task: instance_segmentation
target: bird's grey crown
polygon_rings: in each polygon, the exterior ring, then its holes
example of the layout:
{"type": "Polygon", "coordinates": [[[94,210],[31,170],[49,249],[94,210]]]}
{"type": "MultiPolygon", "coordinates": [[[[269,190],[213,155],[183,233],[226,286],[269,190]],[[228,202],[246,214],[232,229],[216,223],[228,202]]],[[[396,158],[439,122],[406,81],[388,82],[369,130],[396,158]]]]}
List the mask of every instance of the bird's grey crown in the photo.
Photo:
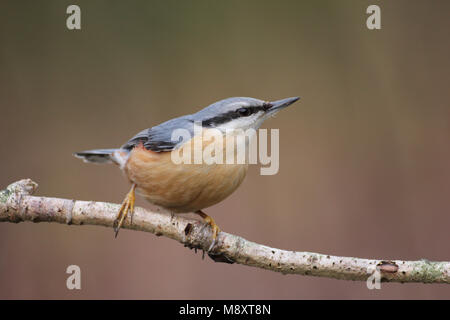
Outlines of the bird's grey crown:
{"type": "Polygon", "coordinates": [[[220,116],[221,114],[225,114],[231,111],[235,111],[240,108],[244,106],[261,106],[265,104],[265,101],[253,98],[245,97],[231,97],[233,98],[228,98],[214,103],[192,115],[197,121],[201,121],[215,116],[220,116]]]}
{"type": "Polygon", "coordinates": [[[175,118],[148,129],[143,130],[137,134],[121,147],[121,148],[129,151],[138,145],[142,143],[145,148],[156,152],[172,150],[177,147],[178,141],[172,141],[172,132],[176,129],[187,129],[193,137],[194,133],[194,122],[201,122],[206,126],[217,121],[227,121],[232,120],[231,114],[240,108],[245,107],[263,107],[266,102],[258,99],[246,97],[232,97],[214,103],[201,110],[196,113],[175,118]]]}

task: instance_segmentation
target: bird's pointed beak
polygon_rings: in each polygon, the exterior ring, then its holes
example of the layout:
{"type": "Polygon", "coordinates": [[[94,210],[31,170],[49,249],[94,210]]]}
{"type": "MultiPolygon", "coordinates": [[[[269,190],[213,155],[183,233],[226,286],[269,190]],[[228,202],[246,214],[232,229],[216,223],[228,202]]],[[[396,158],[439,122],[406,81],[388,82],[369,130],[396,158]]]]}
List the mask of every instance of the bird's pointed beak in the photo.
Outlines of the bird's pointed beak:
{"type": "Polygon", "coordinates": [[[301,98],[297,97],[290,97],[292,98],[288,98],[271,102],[269,103],[270,105],[269,111],[273,111],[281,109],[286,107],[292,104],[301,98]]]}

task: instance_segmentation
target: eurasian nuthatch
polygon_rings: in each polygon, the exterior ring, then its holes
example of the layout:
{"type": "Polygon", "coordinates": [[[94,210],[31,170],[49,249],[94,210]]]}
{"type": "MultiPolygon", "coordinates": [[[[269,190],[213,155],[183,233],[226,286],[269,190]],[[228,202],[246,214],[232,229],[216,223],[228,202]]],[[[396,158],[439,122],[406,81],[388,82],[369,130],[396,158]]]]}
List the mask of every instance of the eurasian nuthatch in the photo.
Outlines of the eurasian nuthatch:
{"type": "MultiPolygon", "coordinates": [[[[225,199],[239,186],[245,177],[248,167],[248,163],[218,164],[202,164],[173,163],[171,156],[172,152],[179,151],[187,146],[196,146],[195,140],[203,138],[195,135],[194,127],[200,125],[204,130],[215,129],[222,133],[225,139],[235,132],[239,133],[251,128],[257,130],[265,120],[282,109],[297,101],[299,97],[294,97],[271,102],[245,97],[235,97],[219,101],[193,114],[176,118],[140,132],[118,149],[98,149],[78,152],[74,155],[88,162],[99,163],[114,163],[118,164],[132,184],[132,188],[123,202],[114,224],[116,236],[128,213],[133,213],[136,190],[152,203],[178,213],[194,212],[201,216],[213,229],[213,246],[220,230],[212,218],[200,210],[211,206],[225,199]],[[183,129],[190,133],[192,138],[189,142],[173,140],[173,132],[177,129],[183,129]]],[[[206,144],[200,144],[203,149],[206,144]]]]}

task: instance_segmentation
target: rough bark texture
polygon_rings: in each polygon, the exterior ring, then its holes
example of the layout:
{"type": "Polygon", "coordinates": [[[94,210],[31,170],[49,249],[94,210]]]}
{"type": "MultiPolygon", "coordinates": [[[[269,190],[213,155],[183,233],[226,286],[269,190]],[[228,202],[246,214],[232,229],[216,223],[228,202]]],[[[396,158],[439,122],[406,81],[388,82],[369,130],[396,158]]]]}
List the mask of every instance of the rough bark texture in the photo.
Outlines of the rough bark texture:
{"type": "MultiPolygon", "coordinates": [[[[370,277],[377,276],[380,281],[388,282],[450,283],[450,262],[434,262],[423,259],[416,261],[366,259],[336,256],[307,252],[288,251],[269,247],[249,241],[237,236],[222,232],[219,235],[217,243],[208,255],[217,262],[237,263],[283,273],[317,276],[337,279],[366,281],[370,277]]],[[[120,206],[115,204],[90,201],[84,201],[32,196],[37,187],[36,183],[29,179],[24,179],[12,184],[0,192],[0,222],[12,222],[16,223],[24,221],[41,222],[55,222],[73,225],[99,225],[107,227],[112,227],[120,206]]],[[[162,235],[178,241],[188,247],[204,250],[208,249],[211,243],[211,230],[199,221],[162,211],[151,211],[140,208],[135,208],[132,224],[129,217],[124,224],[124,228],[149,232],[158,236],[162,235]]]]}

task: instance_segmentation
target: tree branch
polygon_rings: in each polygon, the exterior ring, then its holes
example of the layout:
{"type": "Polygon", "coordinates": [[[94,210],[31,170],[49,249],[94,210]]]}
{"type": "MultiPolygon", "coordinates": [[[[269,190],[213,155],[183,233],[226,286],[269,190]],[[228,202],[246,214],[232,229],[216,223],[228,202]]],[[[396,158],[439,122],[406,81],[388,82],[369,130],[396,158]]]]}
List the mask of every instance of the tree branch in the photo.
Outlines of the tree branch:
{"type": "MultiPolygon", "coordinates": [[[[370,277],[378,276],[381,281],[396,282],[450,283],[450,262],[433,262],[425,260],[413,261],[365,259],[349,257],[342,257],[316,253],[288,251],[269,247],[249,241],[237,236],[221,232],[216,245],[208,255],[217,262],[237,263],[287,274],[296,274],[318,276],[338,279],[366,281],[370,277]]],[[[108,203],[32,196],[37,187],[36,183],[29,179],[24,179],[10,185],[4,190],[0,191],[0,222],[12,222],[16,223],[24,221],[41,222],[55,222],[72,225],[97,225],[112,227],[120,206],[108,203]]],[[[132,224],[129,218],[124,224],[124,228],[149,232],[158,236],[162,235],[178,241],[188,247],[206,251],[211,243],[211,230],[198,220],[190,219],[159,210],[151,211],[140,208],[135,208],[132,224]]]]}

